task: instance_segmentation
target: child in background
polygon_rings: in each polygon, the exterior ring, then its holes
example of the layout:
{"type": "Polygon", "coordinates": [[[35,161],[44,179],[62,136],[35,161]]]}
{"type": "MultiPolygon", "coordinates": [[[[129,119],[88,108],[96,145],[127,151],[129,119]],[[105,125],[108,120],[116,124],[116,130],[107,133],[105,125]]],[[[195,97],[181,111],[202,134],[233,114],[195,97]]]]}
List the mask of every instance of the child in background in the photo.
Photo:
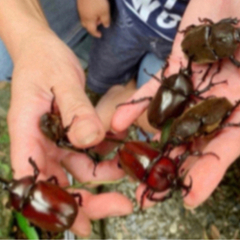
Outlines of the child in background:
{"type": "Polygon", "coordinates": [[[125,84],[137,74],[141,62],[146,56],[151,60],[145,60],[145,65],[140,68],[138,86],[142,85],[145,81],[149,79],[149,76],[143,76],[143,67],[152,73],[156,72],[161,68],[171,51],[173,41],[177,31],[182,16],[189,1],[183,0],[109,0],[80,0],[78,4],[79,11],[82,24],[92,35],[96,37],[93,41],[90,56],[87,84],[94,92],[100,93],[104,93],[111,87],[118,84],[125,84]],[[111,10],[111,24],[110,21],[110,8],[111,10]],[[97,28],[101,23],[102,25],[97,28]]]}

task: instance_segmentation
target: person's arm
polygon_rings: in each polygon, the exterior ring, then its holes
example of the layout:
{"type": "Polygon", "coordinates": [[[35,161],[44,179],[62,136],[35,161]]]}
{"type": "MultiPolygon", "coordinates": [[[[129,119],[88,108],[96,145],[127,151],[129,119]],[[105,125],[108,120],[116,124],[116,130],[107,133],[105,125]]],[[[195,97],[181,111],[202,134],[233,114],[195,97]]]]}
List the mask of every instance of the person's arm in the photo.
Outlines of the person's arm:
{"type": "MultiPolygon", "coordinates": [[[[49,112],[53,96],[51,88],[53,88],[64,126],[69,125],[75,116],[74,122],[68,134],[70,140],[75,146],[84,148],[95,145],[102,140],[105,134],[105,129],[97,113],[84,92],[85,76],[77,58],[69,48],[50,29],[38,2],[34,0],[9,0],[0,2],[0,36],[6,45],[13,60],[14,66],[11,87],[11,99],[8,117],[8,124],[11,143],[11,162],[15,179],[32,175],[32,169],[28,161],[29,156],[33,158],[40,170],[40,178],[45,179],[53,175],[57,177],[61,186],[69,185],[66,173],[62,165],[65,160],[69,164],[69,171],[80,163],[84,172],[76,172],[76,178],[80,181],[86,179],[93,180],[109,180],[113,175],[115,179],[123,176],[122,171],[118,170],[115,162],[104,163],[99,166],[96,173],[97,177],[93,177],[93,163],[86,155],[74,153],[57,147],[55,143],[47,139],[42,133],[39,126],[40,118],[44,113],[49,112]]],[[[81,191],[83,198],[83,205],[80,209],[72,230],[79,235],[86,236],[90,234],[90,219],[96,219],[109,216],[126,214],[132,211],[131,202],[125,197],[117,193],[109,193],[94,196],[85,191],[81,191]],[[95,212],[96,206],[103,206],[98,208],[95,212]]]]}
{"type": "Polygon", "coordinates": [[[43,13],[40,5],[37,0],[25,0],[21,1],[13,0],[7,1],[0,1],[0,36],[3,41],[7,47],[10,54],[14,62],[28,41],[28,38],[35,36],[36,37],[40,34],[46,34],[47,31],[50,34],[51,31],[49,27],[46,19],[43,13]]]}

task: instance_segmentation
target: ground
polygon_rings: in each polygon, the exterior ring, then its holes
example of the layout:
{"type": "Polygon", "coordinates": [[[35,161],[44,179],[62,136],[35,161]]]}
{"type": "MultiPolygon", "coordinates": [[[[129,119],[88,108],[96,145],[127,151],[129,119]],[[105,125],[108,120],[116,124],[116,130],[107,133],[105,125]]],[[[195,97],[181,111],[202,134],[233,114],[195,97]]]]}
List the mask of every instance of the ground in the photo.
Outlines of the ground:
{"type": "MultiPolygon", "coordinates": [[[[118,184],[106,187],[102,187],[97,191],[118,191],[128,196],[134,202],[134,213],[124,217],[115,217],[93,222],[94,227],[90,239],[101,239],[105,238],[110,239],[180,239],[239,239],[240,235],[239,231],[240,227],[240,192],[239,188],[240,168],[240,162],[238,159],[230,168],[222,182],[211,197],[203,205],[192,211],[187,210],[183,208],[181,197],[177,194],[171,199],[163,203],[159,203],[153,207],[140,212],[135,200],[135,191],[137,183],[130,182],[127,178],[122,182],[118,184]]],[[[11,178],[11,173],[9,151],[10,142],[8,136],[6,118],[9,106],[10,92],[10,83],[0,82],[0,176],[6,178],[11,178]]],[[[0,239],[21,238],[22,240],[25,236],[20,233],[14,235],[17,228],[14,223],[11,210],[5,207],[8,197],[4,190],[0,190],[0,239]]],[[[66,237],[65,239],[71,239],[66,237]]]]}

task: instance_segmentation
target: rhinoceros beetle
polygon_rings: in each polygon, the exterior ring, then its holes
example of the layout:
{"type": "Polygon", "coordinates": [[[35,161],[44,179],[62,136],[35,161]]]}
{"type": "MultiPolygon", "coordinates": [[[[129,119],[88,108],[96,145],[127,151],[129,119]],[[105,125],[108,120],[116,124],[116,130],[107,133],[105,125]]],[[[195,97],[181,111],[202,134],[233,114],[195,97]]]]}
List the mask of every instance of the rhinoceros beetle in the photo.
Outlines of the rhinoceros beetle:
{"type": "MultiPolygon", "coordinates": [[[[166,78],[164,75],[166,70],[168,66],[168,60],[162,70],[161,79],[160,79],[150,73],[149,75],[154,78],[162,84],[154,97],[146,97],[126,103],[119,104],[119,106],[138,103],[149,99],[150,103],[148,109],[148,113],[147,117],[149,122],[154,128],[159,129],[163,126],[166,121],[172,118],[178,117],[191,102],[194,101],[194,97],[198,98],[203,99],[200,95],[210,89],[214,85],[222,83],[226,83],[226,81],[223,81],[215,83],[212,82],[214,76],[220,71],[220,66],[217,70],[212,76],[210,81],[208,85],[202,90],[194,89],[194,87],[191,79],[192,73],[191,65],[192,61],[190,59],[186,68],[180,68],[179,72],[170,76],[166,78]]],[[[203,77],[205,78],[210,69],[209,67],[203,77]]]]}
{"type": "Polygon", "coordinates": [[[78,211],[78,205],[82,206],[82,199],[81,195],[77,193],[71,194],[59,186],[57,178],[54,175],[45,181],[36,181],[39,174],[39,170],[36,164],[32,158],[29,158],[29,162],[32,166],[34,170],[34,176],[27,176],[17,180],[14,179],[10,181],[2,178],[0,178],[0,182],[4,183],[4,187],[9,193],[9,201],[7,205],[22,213],[30,222],[43,229],[48,231],[55,232],[60,232],[65,230],[71,227],[77,215],[78,211]],[[74,197],[78,197],[78,203],[77,205],[74,197]]]}
{"type": "Polygon", "coordinates": [[[198,20],[203,24],[197,25],[192,25],[188,26],[185,30],[179,32],[184,32],[184,38],[181,44],[182,50],[188,58],[191,58],[194,62],[202,64],[203,63],[213,63],[225,58],[229,58],[232,62],[232,63],[238,67],[240,67],[240,62],[234,58],[234,53],[237,48],[240,41],[239,29],[234,26],[240,22],[237,18],[227,18],[223,19],[216,23],[211,20],[206,18],[198,20]]]}
{"type": "Polygon", "coordinates": [[[192,107],[188,109],[179,117],[174,120],[170,128],[169,140],[166,142],[176,145],[192,142],[191,141],[195,138],[200,136],[213,134],[222,128],[231,126],[236,127],[240,127],[240,123],[223,123],[240,104],[240,99],[233,106],[226,97],[213,97],[204,100],[192,107]]]}
{"type": "Polygon", "coordinates": [[[191,155],[197,156],[201,156],[207,154],[211,154],[217,156],[213,153],[207,153],[203,154],[198,151],[193,152],[187,151],[173,159],[164,153],[154,148],[149,144],[145,142],[137,141],[131,141],[125,143],[122,147],[118,149],[119,159],[119,164],[124,171],[134,179],[146,184],[146,187],[141,197],[140,207],[142,208],[145,194],[149,200],[156,201],[163,201],[171,197],[173,191],[180,189],[184,189],[186,192],[183,197],[184,197],[188,194],[190,190],[192,185],[192,181],[188,186],[183,183],[183,177],[179,175],[179,170],[186,158],[191,155]],[[153,196],[155,192],[163,192],[168,190],[171,190],[167,196],[159,198],[156,198],[153,196]]]}
{"type": "MultiPolygon", "coordinates": [[[[39,125],[42,132],[45,136],[54,142],[55,142],[58,147],[74,151],[81,153],[86,153],[94,162],[96,168],[96,165],[99,161],[99,155],[92,150],[91,148],[83,149],[75,147],[69,140],[67,134],[74,120],[74,117],[71,122],[68,126],[64,127],[63,125],[61,116],[59,112],[54,108],[55,96],[52,88],[51,90],[53,94],[53,97],[50,108],[50,112],[48,112],[42,115],[40,119],[40,123],[39,125]]],[[[95,168],[94,170],[94,175],[95,173],[95,168]]]]}

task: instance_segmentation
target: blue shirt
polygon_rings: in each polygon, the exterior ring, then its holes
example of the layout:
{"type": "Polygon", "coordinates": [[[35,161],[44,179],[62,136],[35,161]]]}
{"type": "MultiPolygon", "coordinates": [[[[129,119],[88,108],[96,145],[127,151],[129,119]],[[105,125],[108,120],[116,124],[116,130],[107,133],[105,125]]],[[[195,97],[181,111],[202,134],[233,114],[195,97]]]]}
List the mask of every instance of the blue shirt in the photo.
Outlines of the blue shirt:
{"type": "Polygon", "coordinates": [[[183,14],[190,0],[122,0],[125,4],[128,10],[134,17],[139,19],[150,28],[160,36],[169,41],[173,41],[174,38],[177,32],[178,26],[181,20],[183,14]]]}

